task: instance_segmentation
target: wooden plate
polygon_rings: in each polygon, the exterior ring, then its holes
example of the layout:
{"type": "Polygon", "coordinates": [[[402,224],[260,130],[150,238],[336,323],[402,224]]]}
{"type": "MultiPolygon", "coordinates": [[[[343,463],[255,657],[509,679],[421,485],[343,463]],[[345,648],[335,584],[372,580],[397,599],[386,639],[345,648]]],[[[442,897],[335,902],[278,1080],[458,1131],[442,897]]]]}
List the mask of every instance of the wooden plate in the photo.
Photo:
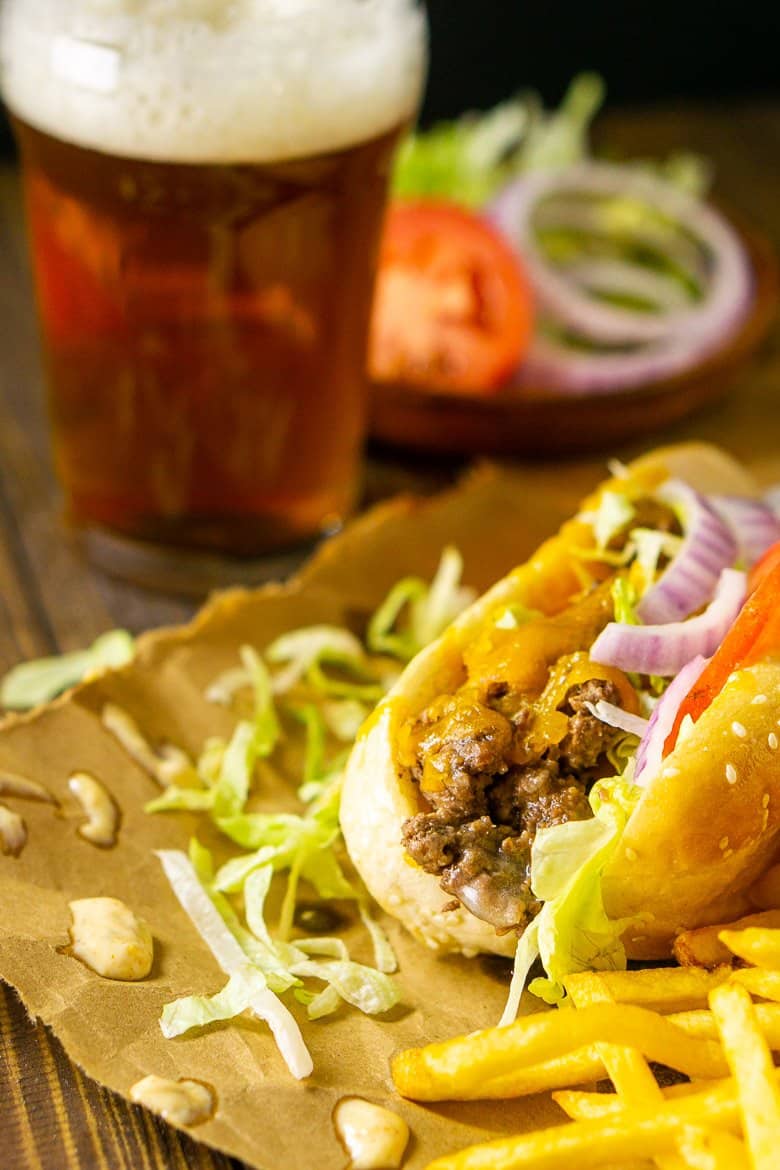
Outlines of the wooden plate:
{"type": "Polygon", "coordinates": [[[775,316],[778,296],[778,269],[775,251],[767,238],[730,213],[728,217],[748,253],[756,283],[752,309],[737,332],[726,343],[690,371],[628,390],[579,396],[562,395],[544,387],[506,390],[493,397],[479,398],[427,392],[411,385],[373,383],[370,412],[370,437],[392,444],[416,450],[446,454],[474,454],[478,453],[540,455],[606,450],[621,440],[665,427],[726,394],[734,377],[765,336],[775,316]]]}

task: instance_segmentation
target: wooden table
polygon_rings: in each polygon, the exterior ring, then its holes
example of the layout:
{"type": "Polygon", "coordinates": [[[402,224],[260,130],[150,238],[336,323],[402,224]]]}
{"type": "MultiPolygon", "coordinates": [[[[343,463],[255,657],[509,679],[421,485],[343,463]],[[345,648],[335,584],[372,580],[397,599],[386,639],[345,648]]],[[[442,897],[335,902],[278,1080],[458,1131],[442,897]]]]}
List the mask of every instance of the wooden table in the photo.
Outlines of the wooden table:
{"type": "MultiPolygon", "coordinates": [[[[85,646],[106,628],[121,625],[133,631],[185,620],[195,609],[192,601],[152,594],[102,576],[88,567],[59,521],[59,499],[49,463],[40,363],[16,173],[9,167],[0,173],[0,673],[19,660],[85,646]]],[[[27,1019],[13,991],[0,990],[0,1098],[4,1103],[0,1164],[10,1170],[162,1170],[171,1167],[223,1170],[238,1163],[212,1153],[87,1080],[67,1059],[55,1039],[27,1019]]],[[[696,149],[716,165],[718,195],[746,215],[780,247],[780,104],[764,104],[614,114],[603,121],[600,137],[626,155],[660,156],[679,148],[696,149]]],[[[755,366],[743,377],[730,399],[663,438],[699,435],[723,443],[751,461],[767,477],[780,472],[780,334],[776,329],[755,366]]],[[[451,481],[462,468],[456,461],[425,461],[374,451],[369,462],[366,495],[369,501],[406,488],[429,492],[451,481]]]]}

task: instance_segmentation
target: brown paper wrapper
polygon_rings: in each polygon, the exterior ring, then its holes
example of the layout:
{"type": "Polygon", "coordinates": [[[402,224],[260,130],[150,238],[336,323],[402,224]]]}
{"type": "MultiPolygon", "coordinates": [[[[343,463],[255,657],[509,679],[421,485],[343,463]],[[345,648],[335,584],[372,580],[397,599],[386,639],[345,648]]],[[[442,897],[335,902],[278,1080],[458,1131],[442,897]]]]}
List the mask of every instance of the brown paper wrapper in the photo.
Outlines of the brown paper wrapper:
{"type": "MultiPolygon", "coordinates": [[[[285,630],[323,621],[363,630],[366,619],[393,583],[408,572],[431,576],[444,544],[453,543],[464,553],[467,582],[482,590],[525,557],[566,518],[602,474],[598,464],[581,463],[557,477],[541,467],[512,472],[483,469],[454,491],[425,503],[402,500],[377,508],[328,544],[291,583],[250,592],[237,590],[220,595],[187,627],[145,635],[132,665],[80,687],[69,696],[27,717],[8,719],[0,732],[0,767],[39,781],[59,800],[59,807],[8,800],[26,819],[30,838],[19,858],[0,857],[0,976],[16,987],[29,1011],[52,1028],[70,1056],[87,1074],[126,1097],[132,1084],[147,1074],[201,1079],[214,1087],[218,1102],[215,1117],[195,1130],[198,1139],[264,1170],[344,1170],[346,1158],[332,1127],[332,1110],[342,1096],[357,1095],[399,1111],[408,1120],[412,1137],[405,1166],[423,1168],[435,1156],[495,1136],[564,1120],[547,1096],[511,1102],[419,1106],[396,1097],[387,1066],[392,1052],[496,1023],[508,988],[495,960],[438,959],[391,921],[384,922],[399,958],[402,1003],[385,1017],[369,1018],[346,1006],[326,1020],[311,1023],[288,995],[314,1059],[315,1074],[303,1084],[292,1080],[265,1025],[248,1018],[166,1042],[158,1025],[163,1004],[183,995],[215,993],[226,980],[176,900],[152,850],[186,847],[194,833],[222,859],[238,850],[209,830],[207,818],[182,813],[146,815],[142,808],[160,789],[101,726],[98,713],[109,698],[132,714],[150,741],[171,741],[196,756],[207,735],[229,736],[235,718],[204,699],[204,688],[219,672],[236,664],[239,645],[249,643],[261,648],[285,630]],[[99,895],[119,897],[149,923],[155,939],[155,963],[149,979],[133,984],[102,979],[68,954],[69,900],[99,895]],[[76,834],[83,814],[67,788],[68,776],[83,769],[104,781],[122,811],[118,846],[100,851],[76,834]]],[[[263,776],[256,785],[255,807],[295,809],[296,778],[263,776]]],[[[347,905],[345,938],[355,958],[371,962],[371,948],[347,905]]]]}

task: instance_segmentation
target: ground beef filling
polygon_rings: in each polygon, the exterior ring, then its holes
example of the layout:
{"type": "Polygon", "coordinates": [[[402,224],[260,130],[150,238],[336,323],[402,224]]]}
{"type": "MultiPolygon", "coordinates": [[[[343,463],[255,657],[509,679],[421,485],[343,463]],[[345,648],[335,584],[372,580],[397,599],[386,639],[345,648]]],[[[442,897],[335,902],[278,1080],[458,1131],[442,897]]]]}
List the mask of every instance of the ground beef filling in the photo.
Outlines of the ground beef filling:
{"type": "Polygon", "coordinates": [[[559,710],[568,717],[568,729],[559,744],[541,749],[529,760],[527,729],[534,715],[533,704],[521,699],[507,715],[506,695],[497,690],[478,699],[461,694],[438,700],[422,715],[417,729],[418,753],[413,774],[419,781],[425,773],[441,776],[440,787],[425,786],[424,796],[431,809],[406,820],[403,830],[403,844],[409,856],[427,872],[439,876],[442,889],[500,932],[521,931],[541,908],[530,889],[530,850],[537,829],[592,816],[586,792],[603,769],[605,753],[618,734],[591,714],[585,704],[601,700],[620,705],[619,689],[608,680],[592,679],[571,688],[559,710]]]}

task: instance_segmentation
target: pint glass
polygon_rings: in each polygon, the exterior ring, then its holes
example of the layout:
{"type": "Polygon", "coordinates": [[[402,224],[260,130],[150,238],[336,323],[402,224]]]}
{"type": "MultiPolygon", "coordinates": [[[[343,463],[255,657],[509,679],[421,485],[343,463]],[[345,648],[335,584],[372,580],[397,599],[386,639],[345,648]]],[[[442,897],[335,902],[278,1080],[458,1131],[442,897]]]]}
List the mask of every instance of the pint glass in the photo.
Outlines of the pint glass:
{"type": "Polygon", "coordinates": [[[375,257],[394,145],[417,111],[426,56],[424,17],[413,0],[7,0],[3,7],[3,87],[21,151],[27,212],[43,336],[56,467],[74,524],[152,543],[252,556],[299,543],[338,525],[356,495],[366,390],[364,363],[375,257]]]}

